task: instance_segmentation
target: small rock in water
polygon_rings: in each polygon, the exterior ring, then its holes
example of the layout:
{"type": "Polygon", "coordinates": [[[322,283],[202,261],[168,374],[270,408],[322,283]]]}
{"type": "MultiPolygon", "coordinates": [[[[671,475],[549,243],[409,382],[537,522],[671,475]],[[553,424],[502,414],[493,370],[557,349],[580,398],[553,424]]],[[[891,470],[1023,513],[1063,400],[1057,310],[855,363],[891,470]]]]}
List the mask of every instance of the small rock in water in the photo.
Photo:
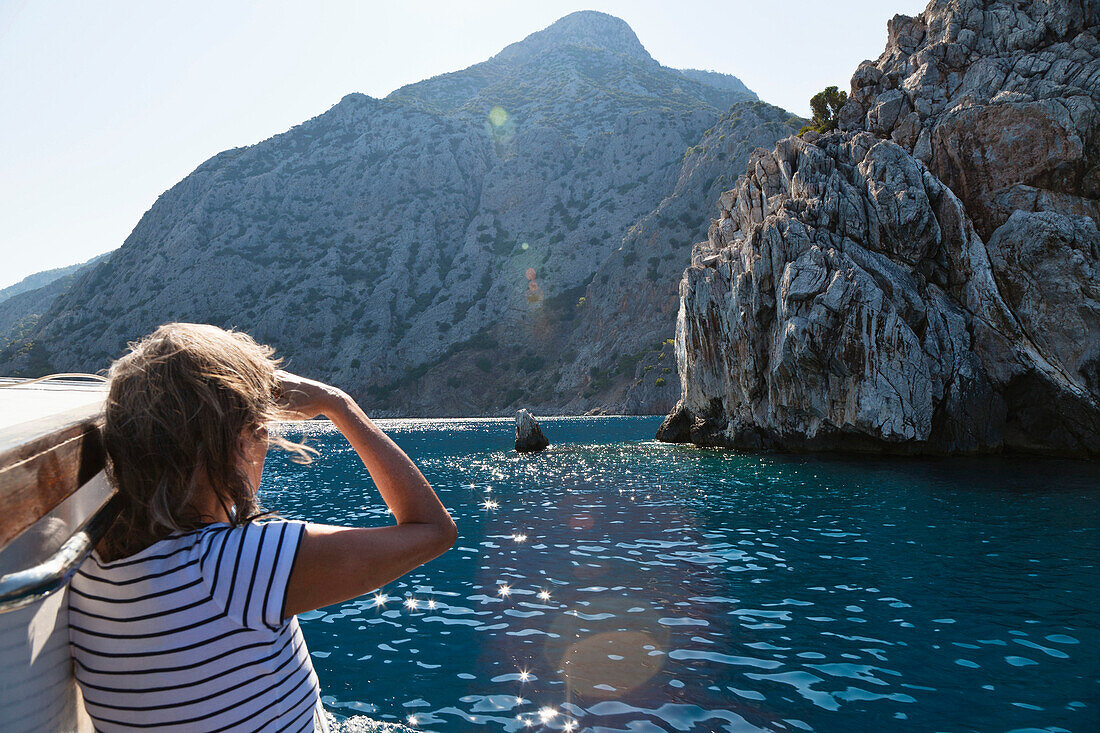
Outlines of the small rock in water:
{"type": "Polygon", "coordinates": [[[517,412],[516,421],[516,429],[515,450],[521,452],[535,452],[540,451],[548,446],[549,442],[542,432],[536,419],[528,410],[522,409],[517,412]]]}

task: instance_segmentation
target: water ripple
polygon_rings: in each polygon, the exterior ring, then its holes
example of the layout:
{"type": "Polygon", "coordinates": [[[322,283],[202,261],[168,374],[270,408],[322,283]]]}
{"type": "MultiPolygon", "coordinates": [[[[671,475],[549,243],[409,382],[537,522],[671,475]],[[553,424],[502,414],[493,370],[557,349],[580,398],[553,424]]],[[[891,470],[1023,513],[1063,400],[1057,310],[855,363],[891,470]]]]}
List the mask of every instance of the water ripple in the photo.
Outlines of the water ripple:
{"type": "MultiPolygon", "coordinates": [[[[383,421],[383,426],[416,460],[460,525],[460,540],[452,551],[372,595],[299,616],[320,677],[325,703],[341,731],[380,731],[378,720],[425,730],[745,731],[934,729],[1083,730],[1100,718],[1095,690],[1100,682],[1100,573],[1100,467],[1059,461],[1037,464],[1009,459],[918,461],[751,455],[656,443],[650,439],[658,418],[554,418],[542,422],[554,445],[536,457],[511,452],[511,420],[383,421]]],[[[329,426],[318,423],[296,428],[323,454],[314,467],[301,467],[272,452],[265,476],[263,500],[287,516],[325,522],[376,525],[392,520],[354,454],[329,426]]]]}

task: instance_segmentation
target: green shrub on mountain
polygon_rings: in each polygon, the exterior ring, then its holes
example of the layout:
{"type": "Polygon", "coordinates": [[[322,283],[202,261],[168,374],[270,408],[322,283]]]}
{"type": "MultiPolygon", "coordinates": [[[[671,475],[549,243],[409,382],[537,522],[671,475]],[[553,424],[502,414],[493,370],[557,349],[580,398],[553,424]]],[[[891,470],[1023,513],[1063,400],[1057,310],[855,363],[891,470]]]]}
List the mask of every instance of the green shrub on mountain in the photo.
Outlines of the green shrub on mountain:
{"type": "Polygon", "coordinates": [[[812,130],[823,133],[835,130],[838,124],[838,117],[839,111],[847,101],[847,92],[839,91],[837,86],[830,86],[811,97],[811,107],[813,111],[813,116],[809,124],[802,127],[798,132],[800,136],[806,132],[812,130]]]}

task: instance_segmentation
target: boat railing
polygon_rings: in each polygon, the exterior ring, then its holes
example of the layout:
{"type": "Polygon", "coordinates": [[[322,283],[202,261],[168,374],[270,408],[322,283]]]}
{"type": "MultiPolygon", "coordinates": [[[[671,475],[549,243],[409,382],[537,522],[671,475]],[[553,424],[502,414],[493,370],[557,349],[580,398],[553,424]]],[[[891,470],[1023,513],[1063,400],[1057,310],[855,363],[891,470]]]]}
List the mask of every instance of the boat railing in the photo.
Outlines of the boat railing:
{"type": "Polygon", "coordinates": [[[93,515],[46,560],[32,567],[0,576],[0,614],[21,608],[36,602],[66,586],[73,575],[103,537],[118,514],[117,497],[113,497],[93,515]]]}
{"type": "Polygon", "coordinates": [[[68,582],[102,537],[117,514],[116,500],[105,471],[105,454],[101,434],[104,394],[103,386],[74,383],[33,384],[0,379],[0,509],[0,667],[0,731],[91,730],[91,724],[74,681],[68,635],[68,582]]]}

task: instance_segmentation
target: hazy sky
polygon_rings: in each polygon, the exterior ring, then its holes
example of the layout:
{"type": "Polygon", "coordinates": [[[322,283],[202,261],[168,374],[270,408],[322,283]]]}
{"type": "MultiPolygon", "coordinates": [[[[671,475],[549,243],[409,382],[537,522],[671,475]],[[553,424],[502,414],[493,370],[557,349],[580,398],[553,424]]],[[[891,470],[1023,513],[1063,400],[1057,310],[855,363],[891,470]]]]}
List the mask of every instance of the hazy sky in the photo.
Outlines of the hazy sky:
{"type": "Polygon", "coordinates": [[[34,272],[70,264],[118,247],[158,196],[218,151],[255,143],[326,110],[353,90],[380,97],[405,84],[473,64],[574,10],[597,9],[627,20],[651,55],[666,66],[710,69],[736,75],[766,101],[808,117],[808,97],[830,83],[845,89],[858,62],[880,55],[886,40],[886,20],[897,12],[916,14],[925,0],[728,0],[706,2],[693,0],[564,0],[465,2],[461,0],[250,2],[234,0],[67,0],[0,0],[0,288],[34,272]]]}

